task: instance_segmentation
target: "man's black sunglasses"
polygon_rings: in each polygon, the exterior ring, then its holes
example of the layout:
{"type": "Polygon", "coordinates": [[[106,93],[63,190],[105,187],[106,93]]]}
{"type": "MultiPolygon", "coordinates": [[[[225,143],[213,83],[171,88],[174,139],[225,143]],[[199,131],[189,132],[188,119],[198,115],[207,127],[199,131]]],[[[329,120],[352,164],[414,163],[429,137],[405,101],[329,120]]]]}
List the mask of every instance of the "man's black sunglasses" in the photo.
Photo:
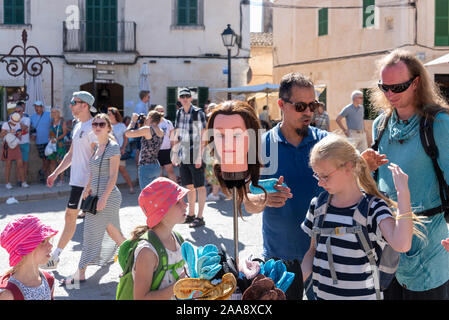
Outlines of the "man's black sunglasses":
{"type": "Polygon", "coordinates": [[[414,77],[406,82],[398,84],[387,85],[382,83],[379,81],[378,85],[379,89],[386,93],[390,90],[394,93],[400,93],[405,91],[409,88],[411,84],[417,77],[416,75],[415,77],[414,77]]]}
{"type": "Polygon", "coordinates": [[[298,102],[294,103],[286,99],[282,98],[283,101],[290,104],[294,105],[296,111],[299,112],[304,112],[308,106],[312,112],[313,112],[318,109],[319,105],[320,105],[318,101],[315,100],[307,104],[308,103],[302,102],[298,102]]]}
{"type": "Polygon", "coordinates": [[[180,95],[181,100],[183,98],[189,98],[192,96],[190,95],[180,95]]]}

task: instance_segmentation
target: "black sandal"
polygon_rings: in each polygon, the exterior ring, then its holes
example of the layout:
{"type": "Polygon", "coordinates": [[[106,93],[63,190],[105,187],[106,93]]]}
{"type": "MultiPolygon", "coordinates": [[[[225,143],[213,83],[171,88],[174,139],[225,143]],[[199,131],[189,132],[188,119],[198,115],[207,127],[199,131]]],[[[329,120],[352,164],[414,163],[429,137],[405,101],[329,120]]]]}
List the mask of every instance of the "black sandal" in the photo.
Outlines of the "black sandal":
{"type": "Polygon", "coordinates": [[[193,222],[195,220],[195,216],[187,215],[187,216],[184,222],[185,224],[189,224],[193,222]]]}
{"type": "Polygon", "coordinates": [[[205,224],[204,219],[202,218],[198,218],[198,217],[194,219],[194,220],[189,226],[194,228],[197,227],[204,226],[205,224]]]}

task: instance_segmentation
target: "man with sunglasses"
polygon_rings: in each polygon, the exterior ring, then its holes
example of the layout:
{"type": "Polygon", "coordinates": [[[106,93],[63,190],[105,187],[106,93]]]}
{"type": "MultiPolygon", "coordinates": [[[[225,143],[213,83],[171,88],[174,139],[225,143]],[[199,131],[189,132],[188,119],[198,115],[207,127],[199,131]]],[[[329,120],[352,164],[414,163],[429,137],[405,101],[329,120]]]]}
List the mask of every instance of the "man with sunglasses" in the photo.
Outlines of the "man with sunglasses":
{"type": "Polygon", "coordinates": [[[423,148],[424,143],[421,139],[420,121],[429,117],[434,118],[432,129],[438,153],[437,162],[443,173],[446,184],[449,180],[449,107],[426,69],[414,52],[398,49],[383,57],[378,63],[380,79],[377,90],[371,95],[374,108],[384,111],[373,123],[373,137],[377,144],[378,153],[371,149],[363,155],[371,170],[378,169],[377,178],[378,188],[394,201],[397,197],[391,174],[384,164],[388,162],[398,164],[409,177],[411,205],[415,214],[426,219],[423,227],[416,225],[427,237],[424,241],[414,237],[410,251],[401,254],[399,265],[392,283],[384,293],[385,300],[449,300],[449,254],[440,243],[449,236],[441,201],[437,176],[431,160],[423,148]]]}
{"type": "Polygon", "coordinates": [[[344,107],[339,114],[336,119],[338,126],[343,130],[345,134],[354,145],[356,149],[362,152],[368,148],[367,141],[366,133],[364,129],[364,106],[362,105],[363,101],[363,94],[360,90],[356,90],[352,92],[351,97],[352,103],[344,107]],[[346,121],[347,128],[346,129],[342,122],[344,117],[346,121]]]}
{"type": "Polygon", "coordinates": [[[89,161],[95,144],[98,140],[92,129],[92,117],[91,112],[94,113],[97,111],[93,104],[95,99],[89,92],[83,91],[73,93],[70,103],[72,114],[78,121],[72,131],[72,143],[70,148],[54,172],[50,174],[47,180],[47,186],[52,187],[57,177],[70,167],[70,182],[71,190],[65,214],[65,225],[57,246],[47,264],[40,267],[44,269],[55,269],[59,262],[59,255],[74,235],[76,228],[76,220],[80,209],[84,187],[88,184],[89,178],[89,161]]]}
{"type": "Polygon", "coordinates": [[[203,213],[206,201],[207,193],[205,185],[205,165],[202,160],[202,135],[206,125],[206,117],[204,111],[192,104],[192,97],[190,89],[186,88],[181,88],[178,94],[178,100],[182,106],[177,112],[174,125],[175,131],[174,137],[179,141],[172,147],[172,161],[174,165],[180,165],[179,170],[181,178],[181,184],[190,190],[188,195],[189,211],[185,223],[188,223],[190,227],[198,227],[206,225],[203,218],[203,213]],[[195,205],[198,193],[198,213],[195,217],[195,205]],[[176,159],[178,155],[179,159],[176,159]]]}
{"type": "MultiPolygon", "coordinates": [[[[310,241],[308,235],[299,227],[309,208],[310,201],[322,191],[313,175],[313,172],[309,165],[309,154],[312,147],[329,133],[310,125],[315,111],[319,105],[316,96],[313,82],[305,76],[299,73],[291,73],[282,77],[280,85],[278,105],[282,112],[282,121],[262,136],[261,154],[268,156],[269,161],[261,171],[261,179],[274,178],[279,179],[275,188],[280,191],[268,194],[267,205],[263,206],[265,198],[263,194],[259,195],[247,194],[250,201],[244,200],[245,209],[249,213],[257,213],[263,211],[263,222],[262,226],[263,242],[263,255],[265,259],[276,258],[288,261],[286,269],[296,274],[294,281],[286,293],[287,299],[302,299],[303,291],[302,275],[300,264],[309,247],[310,241]],[[277,150],[277,154],[268,154],[273,150],[277,150]],[[288,187],[280,186],[284,181],[288,187]]],[[[308,299],[313,299],[313,293],[308,292],[308,299]]]]}

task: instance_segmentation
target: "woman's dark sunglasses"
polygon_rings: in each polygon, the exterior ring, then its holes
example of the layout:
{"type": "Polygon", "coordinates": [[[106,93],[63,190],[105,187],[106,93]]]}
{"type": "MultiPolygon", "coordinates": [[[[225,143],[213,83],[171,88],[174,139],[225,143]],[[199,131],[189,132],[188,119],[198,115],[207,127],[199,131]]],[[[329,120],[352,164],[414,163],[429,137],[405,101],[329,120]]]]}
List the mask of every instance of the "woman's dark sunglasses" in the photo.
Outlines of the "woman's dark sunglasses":
{"type": "Polygon", "coordinates": [[[400,93],[405,91],[409,88],[411,84],[416,78],[416,76],[414,77],[408,81],[403,83],[397,84],[387,85],[380,82],[382,81],[379,81],[378,85],[379,89],[386,93],[390,90],[394,93],[400,93]]]}
{"type": "Polygon", "coordinates": [[[185,98],[189,98],[192,96],[190,95],[180,95],[181,100],[182,99],[185,98]]]}
{"type": "Polygon", "coordinates": [[[105,128],[106,126],[106,122],[92,122],[92,127],[96,127],[105,128]]]}
{"type": "Polygon", "coordinates": [[[319,105],[320,105],[318,101],[315,100],[309,103],[301,102],[294,103],[286,99],[284,99],[282,98],[283,101],[291,104],[294,105],[296,111],[299,112],[304,112],[308,106],[312,112],[313,112],[318,109],[319,105]]]}

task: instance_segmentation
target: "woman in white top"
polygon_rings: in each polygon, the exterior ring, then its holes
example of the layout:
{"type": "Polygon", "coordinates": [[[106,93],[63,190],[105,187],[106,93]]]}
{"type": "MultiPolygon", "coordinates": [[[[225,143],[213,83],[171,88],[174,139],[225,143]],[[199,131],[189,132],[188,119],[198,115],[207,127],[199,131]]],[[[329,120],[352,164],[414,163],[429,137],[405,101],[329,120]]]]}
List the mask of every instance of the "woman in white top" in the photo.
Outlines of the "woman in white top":
{"type": "MultiPolygon", "coordinates": [[[[128,142],[128,138],[125,135],[126,128],[119,110],[114,107],[108,107],[108,115],[111,121],[113,129],[113,133],[119,144],[120,148],[121,156],[125,154],[126,147],[128,142]]],[[[126,160],[121,158],[120,161],[119,171],[125,180],[129,187],[129,192],[133,195],[135,192],[132,181],[128,172],[126,169],[126,160]]]]}

